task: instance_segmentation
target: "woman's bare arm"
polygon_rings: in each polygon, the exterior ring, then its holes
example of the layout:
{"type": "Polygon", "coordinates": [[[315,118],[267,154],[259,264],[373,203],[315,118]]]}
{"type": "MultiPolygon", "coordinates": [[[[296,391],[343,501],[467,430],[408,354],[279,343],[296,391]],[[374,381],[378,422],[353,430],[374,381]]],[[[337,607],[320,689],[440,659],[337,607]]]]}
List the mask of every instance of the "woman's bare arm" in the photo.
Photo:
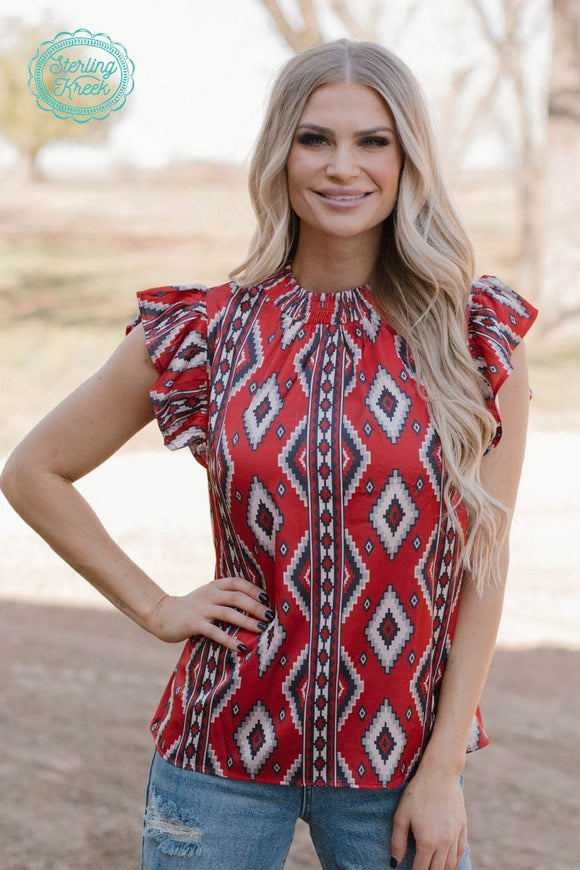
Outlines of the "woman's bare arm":
{"type": "MultiPolygon", "coordinates": [[[[417,847],[413,870],[455,870],[465,850],[466,836],[465,811],[458,779],[463,768],[470,729],[489,669],[501,616],[509,557],[509,545],[507,534],[500,555],[502,582],[497,588],[489,588],[480,598],[472,581],[466,580],[462,589],[454,638],[441,688],[435,725],[417,772],[406,790],[396,815],[393,836],[393,854],[400,862],[405,854],[409,829],[413,830],[417,847]]],[[[515,504],[524,455],[529,405],[529,389],[525,350],[522,342],[514,352],[512,359],[514,370],[500,390],[503,433],[498,446],[482,460],[481,478],[486,490],[512,512],[515,504]]]]}
{"type": "Polygon", "coordinates": [[[221,630],[214,622],[219,619],[257,632],[256,620],[264,621],[266,606],[258,600],[260,590],[243,578],[220,578],[183,597],[168,596],[159,585],[135,564],[111,538],[94,512],[73,484],[102,463],[154,417],[149,392],[158,375],[146,349],[142,327],[136,327],[122,343],[104,366],[43,419],[17,447],[7,461],[0,481],[3,493],[23,519],[43,537],[55,551],[117,607],[142,627],[164,640],[178,641],[197,633],[205,634],[233,649],[238,645],[235,638],[221,630]]]}

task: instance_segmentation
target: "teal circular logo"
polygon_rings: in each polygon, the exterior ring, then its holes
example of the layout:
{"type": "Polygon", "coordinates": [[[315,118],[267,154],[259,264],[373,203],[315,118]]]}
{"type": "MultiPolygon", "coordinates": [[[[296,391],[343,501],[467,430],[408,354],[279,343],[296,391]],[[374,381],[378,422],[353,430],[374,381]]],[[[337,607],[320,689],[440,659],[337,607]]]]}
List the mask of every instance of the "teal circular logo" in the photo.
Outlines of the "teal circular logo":
{"type": "Polygon", "coordinates": [[[51,112],[58,118],[71,119],[79,123],[108,118],[111,112],[120,110],[134,87],[134,64],[130,59],[124,46],[103,33],[93,34],[84,28],[71,32],[62,31],[51,40],[42,43],[28,65],[29,73],[28,86],[40,109],[51,112]]]}

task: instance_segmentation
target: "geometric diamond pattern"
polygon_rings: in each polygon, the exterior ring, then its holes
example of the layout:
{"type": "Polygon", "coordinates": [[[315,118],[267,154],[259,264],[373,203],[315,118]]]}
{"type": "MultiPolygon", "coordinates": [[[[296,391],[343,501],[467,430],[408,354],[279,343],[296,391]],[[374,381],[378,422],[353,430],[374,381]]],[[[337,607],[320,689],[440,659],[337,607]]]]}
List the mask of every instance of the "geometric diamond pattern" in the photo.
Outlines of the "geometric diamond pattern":
{"type": "Polygon", "coordinates": [[[302,612],[305,619],[308,619],[310,602],[311,577],[310,534],[306,530],[288,564],[283,576],[285,587],[292,593],[302,612]]]}
{"type": "Polygon", "coordinates": [[[216,463],[216,471],[218,471],[222,494],[224,494],[228,511],[231,511],[232,484],[234,467],[230,450],[228,444],[228,440],[225,436],[220,439],[218,450],[218,460],[216,463]]]}
{"type": "Polygon", "coordinates": [[[282,517],[277,507],[274,499],[260,479],[254,474],[249,490],[246,520],[249,527],[252,531],[260,545],[268,555],[274,558],[277,533],[282,523],[282,517]]]}
{"type": "Polygon", "coordinates": [[[367,405],[384,432],[393,444],[397,442],[401,435],[411,407],[411,400],[395,381],[386,369],[379,365],[377,371],[365,400],[367,405]]]}
{"type": "Polygon", "coordinates": [[[362,739],[362,745],[368,757],[374,772],[381,785],[387,787],[393,776],[406,745],[406,736],[404,730],[388,700],[385,700],[373,719],[362,739]]]}
{"type": "Polygon", "coordinates": [[[416,372],[414,363],[412,359],[408,345],[406,341],[401,336],[397,335],[395,338],[395,348],[397,355],[403,364],[408,375],[410,375],[414,380],[416,377],[416,372]]]}
{"type": "Polygon", "coordinates": [[[357,786],[357,782],[344,757],[341,753],[337,753],[337,763],[339,778],[341,785],[352,788],[357,786]]]}
{"type": "Polygon", "coordinates": [[[394,469],[369,514],[369,519],[390,560],[394,559],[410,531],[419,517],[419,512],[410,492],[398,470],[394,469]]]}
{"type": "Polygon", "coordinates": [[[299,734],[303,734],[303,722],[308,679],[308,655],[309,649],[307,645],[297,658],[292,668],[283,684],[283,692],[289,705],[292,718],[296,729],[299,734]]]}
{"type": "Polygon", "coordinates": [[[290,481],[295,490],[305,505],[308,504],[307,486],[308,488],[307,471],[307,417],[304,417],[298,424],[281,450],[279,456],[279,465],[290,481]]]}
{"type": "Polygon", "coordinates": [[[247,336],[247,340],[243,342],[236,358],[236,366],[229,389],[230,395],[234,395],[243,388],[251,377],[263,363],[264,357],[261,334],[259,328],[255,328],[250,331],[247,336]]]}
{"type": "Polygon", "coordinates": [[[353,663],[344,649],[341,649],[340,656],[340,668],[337,688],[338,722],[339,729],[344,724],[353,709],[363,690],[364,685],[363,681],[356,671],[353,663]]]}
{"type": "Polygon", "coordinates": [[[255,392],[248,406],[243,414],[244,429],[253,450],[257,450],[272,424],[283,408],[283,404],[275,373],[273,373],[255,392]]]}
{"type": "Polygon", "coordinates": [[[425,649],[412,678],[410,688],[412,697],[422,726],[425,727],[430,706],[430,701],[432,685],[432,656],[433,652],[431,644],[425,649]]]}
{"type": "Polygon", "coordinates": [[[441,485],[441,448],[439,438],[433,425],[429,424],[426,434],[420,449],[419,456],[422,463],[428,475],[433,489],[439,498],[441,485]]]}
{"type": "Polygon", "coordinates": [[[265,705],[259,699],[254,705],[233,735],[239,750],[241,762],[245,770],[253,780],[278,746],[274,720],[265,705]]]}
{"type": "MultiPolygon", "coordinates": [[[[310,338],[299,349],[294,358],[294,367],[302,388],[304,394],[308,396],[310,391],[316,356],[316,351],[320,343],[320,334],[315,331],[310,338]]],[[[304,327],[300,324],[302,333],[304,327]]]]}
{"type": "Polygon", "coordinates": [[[343,418],[342,464],[344,480],[343,487],[343,495],[344,505],[348,503],[370,461],[370,453],[358,435],[355,428],[345,416],[343,418]]]}
{"type": "Polygon", "coordinates": [[[369,579],[369,571],[350,533],[345,530],[344,547],[344,563],[342,575],[342,622],[344,623],[349,617],[369,579]]]}
{"type": "Polygon", "coordinates": [[[434,573],[436,569],[434,560],[437,554],[437,546],[440,529],[436,528],[432,531],[430,539],[419,561],[414,568],[414,577],[423,595],[424,600],[428,607],[431,615],[433,614],[434,592],[434,588],[435,582],[434,573]]]}
{"type": "Polygon", "coordinates": [[[268,625],[266,629],[262,631],[259,637],[257,648],[259,664],[259,674],[261,678],[266,673],[273,663],[286,637],[286,631],[282,623],[276,619],[268,625]]]}
{"type": "Polygon", "coordinates": [[[406,613],[402,603],[393,587],[389,585],[374,611],[372,616],[365,629],[365,635],[382,666],[385,674],[389,673],[404,649],[414,632],[413,623],[406,613]]]}

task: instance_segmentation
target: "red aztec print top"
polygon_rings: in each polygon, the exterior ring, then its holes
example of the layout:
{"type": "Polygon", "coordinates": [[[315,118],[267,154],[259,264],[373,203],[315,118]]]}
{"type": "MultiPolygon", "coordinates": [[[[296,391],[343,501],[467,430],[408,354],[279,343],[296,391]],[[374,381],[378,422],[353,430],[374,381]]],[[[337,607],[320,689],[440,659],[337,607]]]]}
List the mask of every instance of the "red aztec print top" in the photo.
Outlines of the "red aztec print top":
{"type": "MultiPolygon", "coordinates": [[[[261,634],[228,627],[248,648],[245,654],[230,651],[203,636],[188,640],[151,724],[158,751],[173,765],[219,776],[277,784],[394,788],[411,777],[432,730],[439,689],[454,632],[460,587],[457,538],[444,512],[441,498],[445,474],[438,437],[417,386],[413,364],[404,341],[377,312],[368,286],[325,294],[300,288],[288,266],[262,284],[245,290],[232,283],[208,289],[198,286],[155,288],[138,293],[140,319],[159,378],[151,390],[153,406],[168,448],[188,447],[207,470],[218,576],[243,576],[266,591],[276,617],[261,634]]],[[[490,389],[485,398],[498,423],[496,443],[502,433],[494,396],[511,371],[510,354],[536,318],[536,310],[496,278],[486,276],[472,286],[465,337],[490,389]]],[[[473,723],[469,751],[488,744],[478,711],[473,723]]]]}

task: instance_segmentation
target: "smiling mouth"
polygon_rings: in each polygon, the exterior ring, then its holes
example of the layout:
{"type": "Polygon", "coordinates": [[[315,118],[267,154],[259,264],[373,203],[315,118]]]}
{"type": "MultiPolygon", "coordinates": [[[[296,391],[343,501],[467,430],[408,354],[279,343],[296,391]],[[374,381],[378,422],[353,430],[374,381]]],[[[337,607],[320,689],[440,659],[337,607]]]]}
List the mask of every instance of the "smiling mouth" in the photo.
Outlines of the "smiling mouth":
{"type": "Polygon", "coordinates": [[[370,192],[365,192],[358,194],[328,194],[320,191],[316,191],[317,195],[327,200],[345,202],[355,202],[363,199],[370,195],[370,192]]]}

